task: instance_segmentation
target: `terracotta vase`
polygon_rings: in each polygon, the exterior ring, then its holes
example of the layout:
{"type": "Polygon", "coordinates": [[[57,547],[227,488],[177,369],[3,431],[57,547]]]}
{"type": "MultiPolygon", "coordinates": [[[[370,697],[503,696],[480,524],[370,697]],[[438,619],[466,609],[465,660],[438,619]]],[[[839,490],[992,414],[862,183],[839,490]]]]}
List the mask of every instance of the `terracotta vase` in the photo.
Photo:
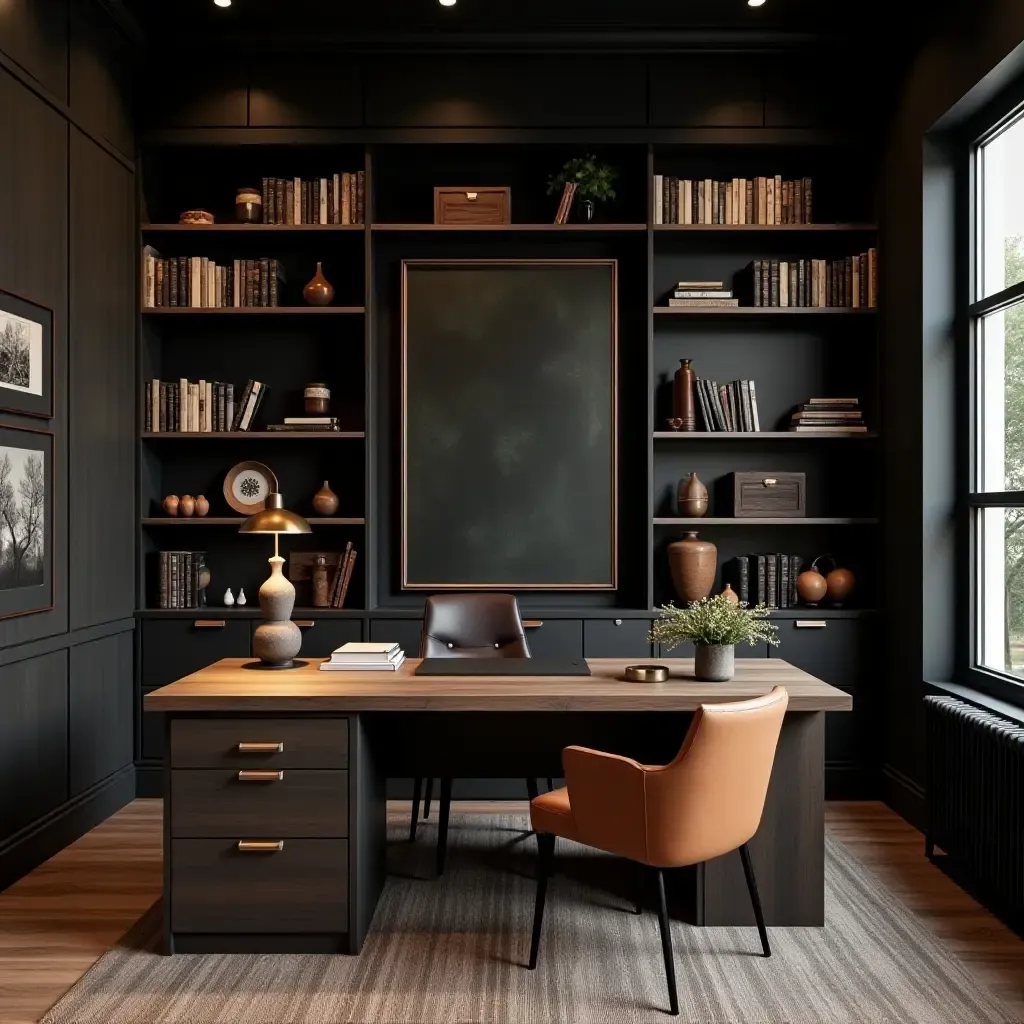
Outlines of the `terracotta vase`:
{"type": "Polygon", "coordinates": [[[675,372],[673,384],[673,416],[682,420],[681,431],[696,431],[695,386],[696,375],[692,368],[690,359],[681,359],[680,368],[675,372]]]}
{"type": "Polygon", "coordinates": [[[327,480],[325,480],[320,490],[315,493],[312,499],[312,504],[315,511],[318,515],[325,516],[332,516],[337,512],[339,505],[339,498],[330,488],[327,480]]]}
{"type": "Polygon", "coordinates": [[[204,495],[200,494],[195,498],[195,515],[199,517],[204,517],[208,514],[210,507],[208,499],[206,499],[204,495]]]}
{"type": "Polygon", "coordinates": [[[185,494],[181,498],[179,504],[179,512],[182,517],[191,517],[195,511],[195,499],[190,495],[185,494]]]}
{"type": "Polygon", "coordinates": [[[726,583],[721,595],[734,605],[738,605],[740,599],[729,583],[726,583]]]}
{"type": "Polygon", "coordinates": [[[303,296],[307,304],[314,306],[329,306],[335,294],[333,287],[324,276],[322,270],[322,264],[318,261],[316,273],[312,279],[306,284],[303,290],[303,296]]]}
{"type": "Polygon", "coordinates": [[[696,531],[688,531],[683,538],[668,545],[668,554],[672,580],[678,596],[683,601],[689,603],[708,596],[714,583],[717,565],[717,548],[713,543],[698,539],[696,531]]]}
{"type": "Polygon", "coordinates": [[[826,596],[827,586],[825,577],[813,566],[807,570],[799,574],[797,581],[797,593],[802,603],[809,606],[815,606],[826,596]]]}
{"type": "Polygon", "coordinates": [[[172,494],[166,496],[163,501],[163,510],[170,516],[177,516],[179,512],[180,498],[176,495],[172,494]]]}
{"type": "Polygon", "coordinates": [[[699,479],[696,473],[691,473],[689,477],[679,481],[677,492],[677,501],[678,513],[680,517],[702,517],[707,513],[709,500],[707,488],[699,479]]]}

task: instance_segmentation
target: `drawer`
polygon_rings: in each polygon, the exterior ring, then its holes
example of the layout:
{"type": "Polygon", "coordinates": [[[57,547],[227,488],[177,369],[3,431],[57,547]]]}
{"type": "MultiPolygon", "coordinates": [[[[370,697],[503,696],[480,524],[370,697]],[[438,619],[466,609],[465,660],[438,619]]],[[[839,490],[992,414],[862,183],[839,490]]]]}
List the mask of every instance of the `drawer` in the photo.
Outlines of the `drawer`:
{"type": "Polygon", "coordinates": [[[375,642],[398,642],[407,657],[418,657],[420,649],[420,640],[422,628],[422,620],[416,619],[378,619],[370,621],[370,641],[375,642]]]}
{"type": "Polygon", "coordinates": [[[222,770],[178,769],[171,772],[171,834],[175,837],[244,837],[268,834],[281,838],[345,838],[348,833],[348,772],[341,770],[292,770],[256,769],[222,770]],[[251,776],[262,772],[268,777],[256,779],[251,776]]]}
{"type": "Polygon", "coordinates": [[[826,619],[809,617],[814,613],[808,611],[808,619],[778,620],[780,645],[771,649],[771,657],[780,658],[834,686],[851,688],[866,683],[868,676],[868,660],[872,653],[873,623],[868,619],[826,619]]]}
{"type": "Polygon", "coordinates": [[[171,839],[170,918],[172,931],[186,933],[342,933],[348,931],[348,845],[345,839],[285,839],[271,835],[248,836],[248,840],[280,841],[281,848],[272,852],[242,852],[236,839],[171,839]]]}
{"type": "Polygon", "coordinates": [[[199,670],[220,659],[230,657],[247,657],[251,653],[249,620],[217,618],[216,611],[197,610],[195,616],[186,619],[144,620],[142,624],[142,688],[153,688],[165,685],[199,670]]]}
{"type": "Polygon", "coordinates": [[[651,644],[647,638],[651,625],[651,620],[643,619],[615,619],[613,620],[585,620],[584,625],[584,653],[586,658],[637,658],[646,659],[651,657],[651,644]]]}
{"type": "MultiPolygon", "coordinates": [[[[302,646],[299,658],[326,658],[337,648],[348,642],[357,642],[362,640],[362,620],[353,619],[302,618],[295,618],[294,621],[299,625],[302,632],[302,646]]],[[[253,633],[260,624],[260,620],[253,620],[251,626],[253,633]]]]}
{"type": "Polygon", "coordinates": [[[510,223],[510,187],[434,187],[434,223],[446,225],[497,225],[510,223]]]}
{"type": "Polygon", "coordinates": [[[726,479],[726,490],[731,493],[731,514],[735,517],[803,517],[806,513],[806,475],[800,472],[786,472],[765,471],[761,472],[734,472],[726,479]]]}
{"type": "Polygon", "coordinates": [[[227,719],[174,719],[171,728],[171,767],[176,768],[268,768],[342,769],[348,767],[348,720],[343,718],[289,719],[247,718],[227,719]],[[258,749],[240,749],[239,744],[264,744],[258,749]]]}
{"type": "Polygon", "coordinates": [[[583,620],[567,619],[545,619],[541,616],[524,617],[527,637],[532,657],[575,659],[583,658],[583,620]],[[540,625],[529,625],[532,623],[540,623],[540,625]]]}

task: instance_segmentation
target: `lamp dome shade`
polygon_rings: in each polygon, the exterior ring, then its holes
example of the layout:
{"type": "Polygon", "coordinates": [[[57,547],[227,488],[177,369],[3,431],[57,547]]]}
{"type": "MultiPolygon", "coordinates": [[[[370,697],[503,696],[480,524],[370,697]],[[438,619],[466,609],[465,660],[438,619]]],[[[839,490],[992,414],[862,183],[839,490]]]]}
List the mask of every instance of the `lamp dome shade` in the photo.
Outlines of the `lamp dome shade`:
{"type": "Polygon", "coordinates": [[[302,517],[284,508],[281,493],[272,492],[267,495],[264,509],[247,518],[239,529],[239,533],[274,534],[307,534],[312,532],[309,523],[302,517]]]}

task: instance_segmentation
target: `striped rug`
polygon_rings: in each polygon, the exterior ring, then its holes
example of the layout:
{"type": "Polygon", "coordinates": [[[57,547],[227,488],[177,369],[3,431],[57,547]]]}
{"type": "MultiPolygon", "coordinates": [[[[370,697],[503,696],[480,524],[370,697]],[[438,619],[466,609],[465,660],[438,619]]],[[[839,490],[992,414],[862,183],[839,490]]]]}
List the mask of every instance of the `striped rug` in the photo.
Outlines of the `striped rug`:
{"type": "MultiPolygon", "coordinates": [[[[414,847],[400,840],[406,823],[395,821],[388,884],[360,957],[317,955],[156,955],[160,907],[155,907],[48,1012],[43,1024],[431,1024],[636,1024],[669,1020],[656,913],[632,914],[628,898],[630,867],[562,842],[559,872],[550,885],[539,969],[525,970],[532,916],[536,844],[523,838],[524,817],[453,817],[448,868],[442,880],[431,879],[434,830],[425,825],[414,847]],[[611,884],[593,885],[599,875],[611,884]]],[[[773,957],[759,957],[756,930],[673,926],[681,1021],[698,1024],[989,1024],[1019,1021],[995,997],[979,988],[963,965],[940,945],[838,840],[827,838],[826,928],[770,930],[773,957]]]]}

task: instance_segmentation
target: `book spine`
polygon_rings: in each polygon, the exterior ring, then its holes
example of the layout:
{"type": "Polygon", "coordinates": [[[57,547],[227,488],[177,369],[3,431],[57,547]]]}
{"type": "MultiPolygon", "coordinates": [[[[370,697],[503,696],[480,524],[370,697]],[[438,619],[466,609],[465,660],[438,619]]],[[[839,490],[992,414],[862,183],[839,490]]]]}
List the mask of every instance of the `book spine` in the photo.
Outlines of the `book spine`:
{"type": "Polygon", "coordinates": [[[158,607],[166,610],[169,606],[169,563],[168,554],[165,550],[158,553],[158,607]]]}
{"type": "Polygon", "coordinates": [[[338,609],[343,608],[349,588],[358,552],[353,548],[348,559],[342,584],[341,592],[339,598],[338,609]]]}
{"type": "Polygon", "coordinates": [[[778,607],[778,559],[775,554],[765,556],[766,568],[766,603],[768,607],[773,609],[778,607]]]}
{"type": "Polygon", "coordinates": [[[790,607],[789,599],[790,589],[790,561],[789,556],[779,553],[776,557],[779,569],[779,593],[778,608],[783,609],[790,607]]]}
{"type": "Polygon", "coordinates": [[[802,556],[798,555],[793,555],[788,557],[790,564],[789,568],[790,592],[789,607],[797,607],[799,602],[799,598],[797,590],[797,579],[802,570],[803,560],[802,556]]]}
{"type": "Polygon", "coordinates": [[[278,259],[271,259],[269,262],[269,305],[276,308],[279,304],[279,291],[278,287],[279,267],[278,259]]]}
{"type": "Polygon", "coordinates": [[[736,587],[736,592],[740,602],[744,604],[749,604],[750,598],[750,582],[749,559],[743,556],[734,559],[734,580],[736,587]]]}

